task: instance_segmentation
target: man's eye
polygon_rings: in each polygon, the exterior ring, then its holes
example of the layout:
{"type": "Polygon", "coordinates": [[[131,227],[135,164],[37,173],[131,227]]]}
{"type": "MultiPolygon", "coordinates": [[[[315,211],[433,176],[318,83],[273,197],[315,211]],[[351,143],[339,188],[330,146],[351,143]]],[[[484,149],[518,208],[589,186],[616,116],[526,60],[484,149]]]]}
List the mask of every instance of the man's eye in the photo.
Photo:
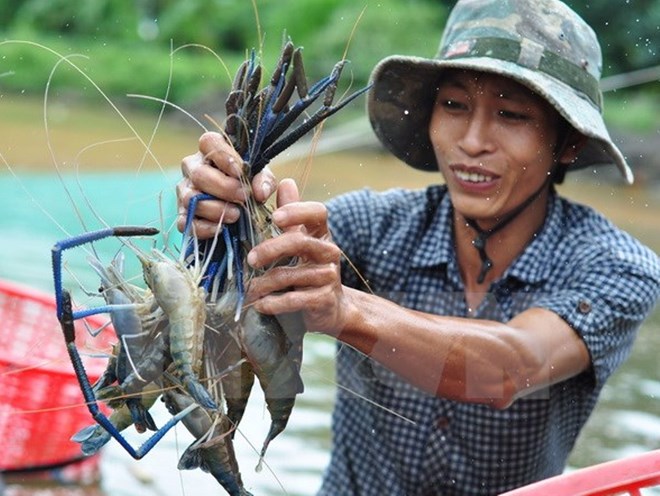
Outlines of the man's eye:
{"type": "Polygon", "coordinates": [[[464,109],[466,108],[465,104],[462,103],[458,101],[450,99],[446,99],[441,102],[442,106],[446,108],[446,109],[455,110],[464,109]]]}
{"type": "Polygon", "coordinates": [[[500,110],[498,113],[500,116],[506,119],[513,120],[520,120],[518,121],[526,120],[528,119],[528,115],[520,113],[511,111],[504,110],[500,110]]]}

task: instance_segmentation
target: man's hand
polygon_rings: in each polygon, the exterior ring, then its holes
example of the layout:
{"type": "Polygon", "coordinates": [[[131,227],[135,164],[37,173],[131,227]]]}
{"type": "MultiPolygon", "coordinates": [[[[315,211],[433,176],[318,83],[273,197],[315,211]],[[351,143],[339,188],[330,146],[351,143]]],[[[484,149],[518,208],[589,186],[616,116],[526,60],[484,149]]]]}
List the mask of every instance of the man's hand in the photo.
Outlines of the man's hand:
{"type": "Polygon", "coordinates": [[[214,196],[218,200],[207,200],[198,203],[194,219],[195,232],[200,239],[207,239],[213,237],[219,223],[232,223],[239,219],[240,211],[237,205],[244,203],[250,195],[258,202],[265,202],[276,189],[276,181],[268,166],[255,176],[250,186],[246,182],[243,160],[220,133],[205,133],[200,138],[198,152],[183,159],[181,163],[183,178],[177,185],[177,196],[178,212],[177,227],[180,231],[184,230],[190,199],[203,192],[214,196]]]}
{"type": "Polygon", "coordinates": [[[255,268],[266,268],[280,260],[297,257],[297,264],[293,266],[277,266],[268,270],[262,275],[251,280],[247,297],[259,312],[270,314],[302,312],[308,331],[316,331],[337,335],[345,325],[346,312],[345,308],[346,300],[340,278],[340,266],[341,250],[331,241],[327,221],[327,210],[322,203],[300,201],[298,190],[294,180],[286,179],[279,184],[277,199],[278,208],[273,212],[272,221],[283,231],[281,235],[267,240],[252,249],[248,255],[248,263],[255,268]]]}

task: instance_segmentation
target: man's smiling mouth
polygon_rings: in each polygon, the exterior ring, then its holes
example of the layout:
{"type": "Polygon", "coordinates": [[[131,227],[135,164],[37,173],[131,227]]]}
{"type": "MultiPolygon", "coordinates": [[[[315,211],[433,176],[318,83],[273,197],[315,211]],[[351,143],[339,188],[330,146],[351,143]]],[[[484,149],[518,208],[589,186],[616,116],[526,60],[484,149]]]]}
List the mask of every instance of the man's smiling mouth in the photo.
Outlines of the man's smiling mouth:
{"type": "Polygon", "coordinates": [[[495,179],[495,176],[486,175],[479,173],[463,171],[464,170],[455,170],[454,173],[460,180],[468,182],[477,183],[489,182],[495,179]]]}

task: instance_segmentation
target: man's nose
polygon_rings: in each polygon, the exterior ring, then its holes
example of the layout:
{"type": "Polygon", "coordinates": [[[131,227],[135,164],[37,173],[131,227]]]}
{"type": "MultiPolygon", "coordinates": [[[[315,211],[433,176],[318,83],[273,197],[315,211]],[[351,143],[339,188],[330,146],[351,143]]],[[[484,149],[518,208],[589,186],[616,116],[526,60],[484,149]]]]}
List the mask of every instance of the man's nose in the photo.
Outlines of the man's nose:
{"type": "Polygon", "coordinates": [[[462,137],[458,140],[458,146],[467,154],[471,156],[477,156],[481,154],[493,151],[495,144],[495,137],[493,134],[492,123],[483,111],[475,110],[468,116],[462,137]]]}

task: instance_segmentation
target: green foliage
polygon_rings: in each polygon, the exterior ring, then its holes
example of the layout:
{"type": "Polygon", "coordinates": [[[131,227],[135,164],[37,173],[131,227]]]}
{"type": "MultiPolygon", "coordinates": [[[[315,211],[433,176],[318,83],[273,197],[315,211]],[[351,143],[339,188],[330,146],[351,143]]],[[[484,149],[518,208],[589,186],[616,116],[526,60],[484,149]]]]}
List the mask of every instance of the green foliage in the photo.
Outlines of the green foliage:
{"type": "Polygon", "coordinates": [[[653,0],[566,0],[566,2],[588,22],[597,34],[603,50],[604,65],[603,72],[605,76],[648,67],[660,64],[660,56],[658,52],[660,48],[660,2],[653,0]]]}
{"type": "Polygon", "coordinates": [[[138,3],[131,0],[27,0],[22,2],[16,2],[13,19],[5,19],[6,27],[17,29],[44,33],[95,37],[99,36],[109,39],[132,40],[137,39],[136,25],[140,14],[137,8],[138,3]]]}
{"type": "MultiPolygon", "coordinates": [[[[122,97],[129,93],[167,99],[182,105],[191,102],[222,87],[227,88],[231,82],[230,73],[234,72],[241,60],[236,57],[220,61],[208,52],[193,49],[179,50],[172,55],[155,44],[116,43],[108,46],[105,42],[87,41],[83,44],[72,39],[42,38],[40,46],[26,40],[24,33],[16,33],[15,40],[0,45],[0,74],[5,74],[0,80],[0,91],[43,93],[48,83],[50,94],[68,94],[80,98],[97,99],[101,96],[85,76],[89,77],[103,91],[113,98],[122,97]],[[81,71],[74,69],[71,64],[75,64],[81,71]],[[85,47],[78,51],[74,47],[85,47]]],[[[135,105],[155,105],[135,98],[135,105]]]]}
{"type": "Polygon", "coordinates": [[[605,94],[604,116],[608,125],[615,129],[621,129],[630,132],[654,135],[660,128],[660,98],[651,92],[645,92],[630,90],[628,91],[613,92],[605,94]]]}
{"type": "Polygon", "coordinates": [[[216,50],[244,52],[249,35],[254,25],[254,16],[250,2],[246,1],[237,2],[224,0],[163,0],[156,14],[158,33],[157,39],[162,43],[168,43],[172,41],[175,46],[187,43],[197,43],[216,50]]]}
{"type": "MultiPolygon", "coordinates": [[[[225,59],[231,73],[252,47],[263,55],[264,67],[272,67],[281,47],[283,36],[290,36],[295,44],[305,47],[305,68],[310,81],[325,76],[334,62],[345,56],[352,62],[344,71],[352,73],[354,87],[365,84],[372,68],[383,57],[394,54],[434,55],[452,0],[265,0],[1,0],[0,5],[0,31],[4,37],[38,41],[64,54],[81,53],[89,57],[88,61],[76,58],[103,88],[116,96],[131,92],[162,95],[170,69],[170,49],[189,44],[203,45],[225,59]]],[[[603,45],[606,75],[659,64],[658,49],[660,45],[660,2],[652,0],[567,0],[595,29],[603,45]]],[[[229,84],[225,69],[207,52],[198,48],[188,48],[176,52],[170,98],[185,101],[226,90],[229,84]]],[[[45,51],[25,45],[2,45],[0,51],[0,88],[42,92],[47,75],[57,60],[45,51]]],[[[81,76],[61,67],[53,84],[57,88],[71,87],[75,91],[79,90],[81,76]]]]}
{"type": "Polygon", "coordinates": [[[3,0],[0,4],[0,29],[5,28],[13,22],[17,11],[24,2],[24,0],[3,0]]]}
{"type": "Polygon", "coordinates": [[[384,0],[377,2],[370,2],[356,27],[354,37],[348,39],[363,6],[352,4],[346,4],[335,10],[330,21],[319,29],[317,40],[313,48],[315,56],[320,49],[320,58],[338,57],[348,49],[346,58],[352,61],[350,68],[357,82],[367,82],[371,71],[378,61],[387,56],[395,54],[404,55],[416,55],[430,57],[435,55],[447,14],[446,9],[437,3],[420,0],[384,0]]]}

